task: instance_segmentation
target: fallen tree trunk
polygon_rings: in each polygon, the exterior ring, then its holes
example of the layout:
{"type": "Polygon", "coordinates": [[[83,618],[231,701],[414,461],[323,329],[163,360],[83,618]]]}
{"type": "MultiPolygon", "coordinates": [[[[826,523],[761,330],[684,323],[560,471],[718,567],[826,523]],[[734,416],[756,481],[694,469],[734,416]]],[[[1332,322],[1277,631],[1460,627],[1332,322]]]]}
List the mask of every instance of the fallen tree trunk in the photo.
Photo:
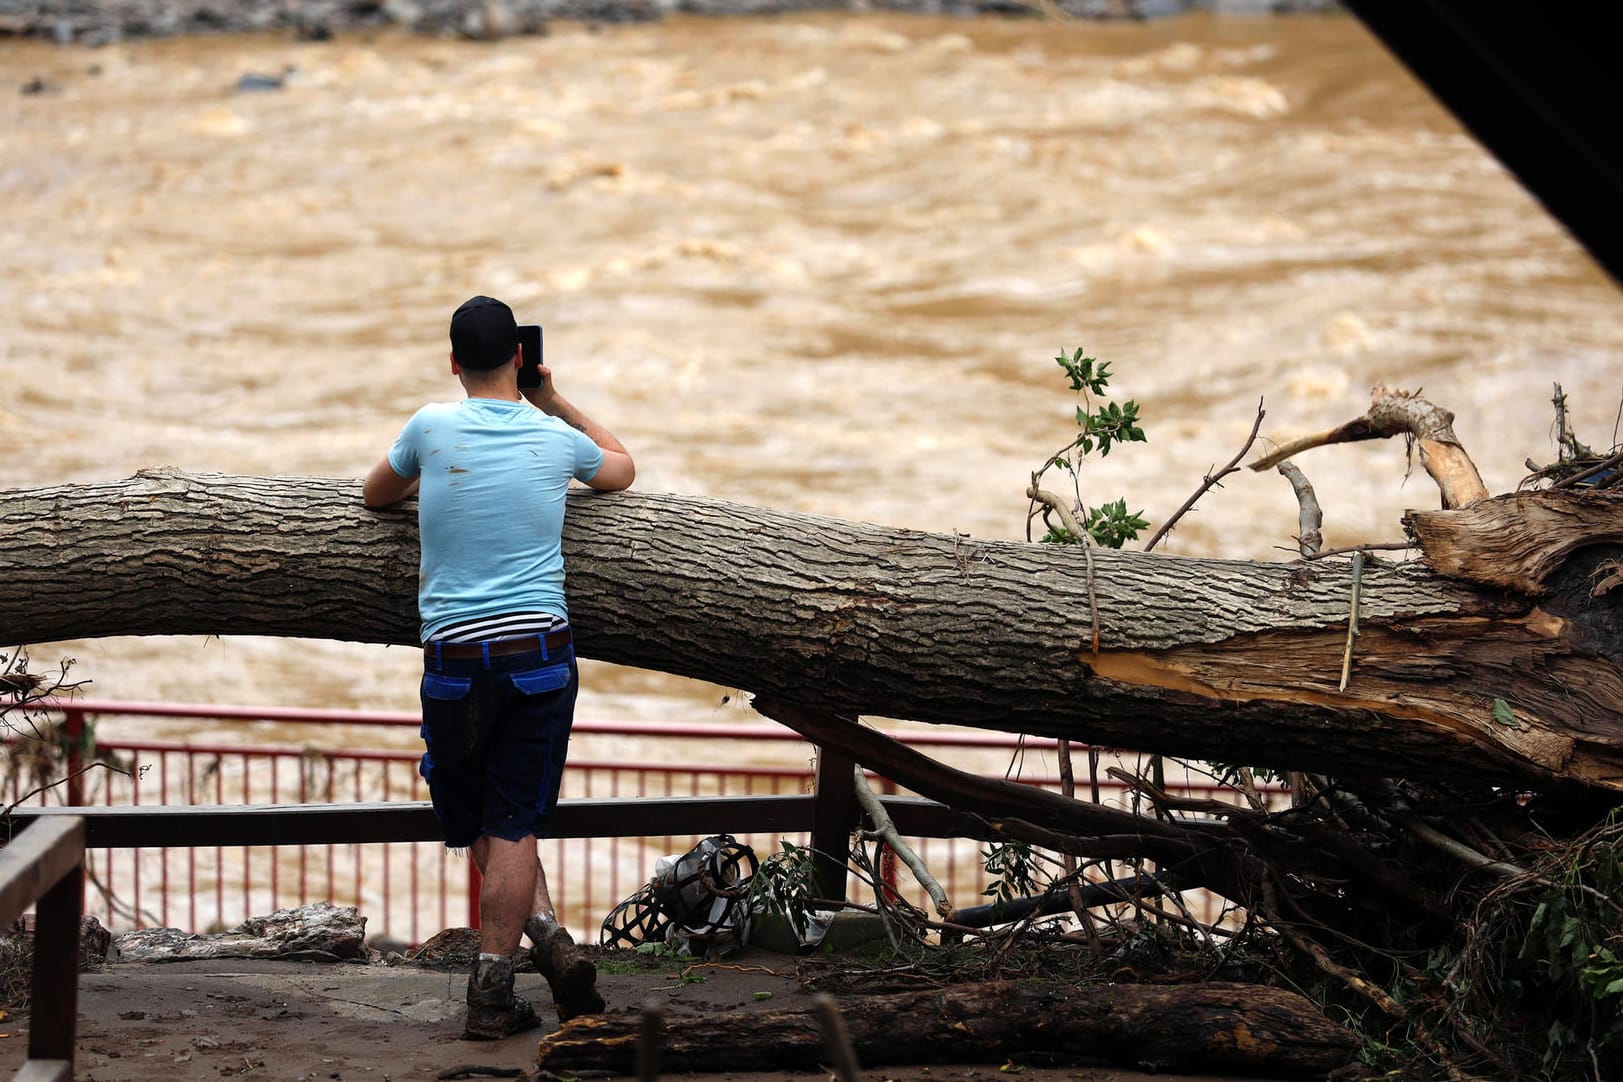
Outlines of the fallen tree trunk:
{"type": "Polygon", "coordinates": [[[364,956],[365,920],[354,907],[321,902],[272,912],[269,916],[250,918],[232,929],[216,933],[193,934],[172,927],[142,928],[119,935],[112,943],[111,956],[117,962],[163,962],[220,959],[270,959],[320,961],[342,961],[364,956]]]}
{"type": "MultiPolygon", "coordinates": [[[[1324,1018],[1313,1004],[1297,994],[1262,986],[1220,983],[1165,986],[1123,984],[1070,986],[1036,981],[1005,981],[912,993],[844,998],[839,1005],[859,1062],[866,1067],[932,1063],[1095,1062],[1155,1071],[1244,1074],[1251,1077],[1319,1078],[1350,1061],[1358,1043],[1352,1033],[1324,1018]]],[[[811,1070],[831,1060],[814,1010],[803,1009],[667,1016],[660,1063],[667,1072],[811,1070]]],[[[537,1067],[556,1073],[601,1070],[627,1075],[636,1071],[638,1016],[624,1012],[577,1018],[540,1040],[537,1067]]]]}
{"type": "MultiPolygon", "coordinates": [[[[1571,784],[1623,791],[1623,633],[1618,590],[1582,601],[1559,587],[1567,567],[1546,578],[1546,599],[1459,582],[1419,567],[1369,563],[1362,572],[1358,643],[1346,692],[1337,692],[1353,585],[1345,565],[1225,561],[1108,551],[1093,553],[1102,650],[1091,651],[1088,575],[1076,549],[929,534],[669,494],[573,495],[566,541],[572,614],[582,655],[684,675],[847,714],[869,714],[1056,736],[1188,757],[1333,773],[1571,784]]],[[[417,642],[415,506],[368,512],[354,480],[238,477],[150,471],[124,481],[0,492],[0,643],[139,634],[268,634],[400,643],[417,642]]],[[[1597,492],[1590,510],[1609,523],[1623,518],[1623,497],[1597,492]]],[[[1611,543],[1585,551],[1615,557],[1623,549],[1611,543]]]]}

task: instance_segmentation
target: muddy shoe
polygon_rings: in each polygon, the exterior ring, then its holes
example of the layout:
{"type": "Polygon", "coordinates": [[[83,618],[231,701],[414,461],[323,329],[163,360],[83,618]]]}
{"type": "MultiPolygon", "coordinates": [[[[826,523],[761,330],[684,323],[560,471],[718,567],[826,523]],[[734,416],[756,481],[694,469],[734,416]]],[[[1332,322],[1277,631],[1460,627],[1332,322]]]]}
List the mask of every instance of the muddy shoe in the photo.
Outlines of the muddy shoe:
{"type": "Polygon", "coordinates": [[[595,967],[573,940],[567,930],[554,922],[533,917],[526,923],[525,932],[532,942],[530,957],[533,965],[547,980],[551,988],[560,1023],[580,1016],[601,1013],[605,1008],[605,1002],[595,988],[597,974],[595,967]]]}
{"type": "Polygon", "coordinates": [[[533,1007],[524,999],[514,994],[514,971],[511,959],[480,959],[469,978],[467,992],[467,1015],[463,1040],[499,1040],[540,1026],[540,1021],[533,1007]]]}

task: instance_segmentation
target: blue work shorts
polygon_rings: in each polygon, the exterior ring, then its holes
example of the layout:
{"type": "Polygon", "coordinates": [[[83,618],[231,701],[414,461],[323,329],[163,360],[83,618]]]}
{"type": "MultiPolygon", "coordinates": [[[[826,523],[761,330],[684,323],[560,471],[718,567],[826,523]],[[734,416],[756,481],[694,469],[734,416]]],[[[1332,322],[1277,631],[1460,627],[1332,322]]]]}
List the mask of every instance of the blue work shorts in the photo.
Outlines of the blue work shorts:
{"type": "Polygon", "coordinates": [[[578,670],[572,645],[542,655],[539,651],[480,659],[426,658],[421,690],[425,751],[418,770],[426,782],[448,848],[465,849],[483,834],[516,842],[526,836],[542,837],[558,799],[578,690],[578,670]]]}

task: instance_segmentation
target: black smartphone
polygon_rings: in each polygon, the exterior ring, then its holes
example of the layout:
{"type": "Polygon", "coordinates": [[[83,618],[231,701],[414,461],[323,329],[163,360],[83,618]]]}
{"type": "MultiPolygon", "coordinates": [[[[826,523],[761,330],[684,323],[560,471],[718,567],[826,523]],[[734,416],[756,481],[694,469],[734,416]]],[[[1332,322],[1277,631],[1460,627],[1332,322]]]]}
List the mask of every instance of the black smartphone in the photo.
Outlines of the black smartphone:
{"type": "Polygon", "coordinates": [[[522,365],[518,374],[518,387],[523,388],[533,388],[541,386],[542,380],[539,370],[542,360],[542,326],[538,324],[519,324],[517,328],[522,357],[522,365]]]}

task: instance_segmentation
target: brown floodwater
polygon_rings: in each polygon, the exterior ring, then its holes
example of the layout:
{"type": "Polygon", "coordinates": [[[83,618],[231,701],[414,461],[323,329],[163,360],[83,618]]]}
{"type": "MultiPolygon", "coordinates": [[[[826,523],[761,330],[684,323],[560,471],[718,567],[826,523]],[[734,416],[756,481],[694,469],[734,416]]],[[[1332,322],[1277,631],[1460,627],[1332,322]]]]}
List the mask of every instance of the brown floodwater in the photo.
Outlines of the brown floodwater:
{"type": "MultiPolygon", "coordinates": [[[[983,538],[1023,536],[1029,472],[1074,435],[1074,404],[1052,357],[1077,345],[1112,363],[1117,394],[1140,402],[1149,439],[1084,469],[1085,496],[1126,499],[1157,523],[1242,442],[1261,398],[1273,439],[1331,426],[1363,412],[1372,383],[1418,388],[1458,414],[1457,431],[1495,492],[1515,487],[1526,457],[1551,458],[1551,383],[1565,385],[1582,436],[1610,444],[1623,384],[1623,299],[1568,236],[1349,17],[1182,18],[1139,25],[821,14],[584,28],[490,45],[385,34],[303,45],[273,35],[154,41],[91,50],[0,40],[0,484],[13,487],[120,477],[160,463],[195,471],[360,477],[420,402],[457,394],[445,360],[447,315],[467,295],[491,292],[546,328],[547,354],[564,392],[619,434],[637,457],[640,486],[983,538]],[[287,72],[283,90],[237,93],[239,76],[287,72]],[[52,92],[16,92],[38,75],[52,92]]],[[[71,655],[97,697],[411,710],[414,653],[353,644],[186,637],[35,645],[36,664],[71,655]]],[[[1404,508],[1436,505],[1435,491],[1394,442],[1321,450],[1301,460],[1325,507],[1328,545],[1397,538],[1404,508]]],[[[1286,559],[1297,511],[1283,478],[1245,473],[1205,499],[1166,544],[1170,552],[1286,559]]],[[[739,697],[658,674],[589,664],[581,716],[702,721],[749,716],[739,697]]]]}

